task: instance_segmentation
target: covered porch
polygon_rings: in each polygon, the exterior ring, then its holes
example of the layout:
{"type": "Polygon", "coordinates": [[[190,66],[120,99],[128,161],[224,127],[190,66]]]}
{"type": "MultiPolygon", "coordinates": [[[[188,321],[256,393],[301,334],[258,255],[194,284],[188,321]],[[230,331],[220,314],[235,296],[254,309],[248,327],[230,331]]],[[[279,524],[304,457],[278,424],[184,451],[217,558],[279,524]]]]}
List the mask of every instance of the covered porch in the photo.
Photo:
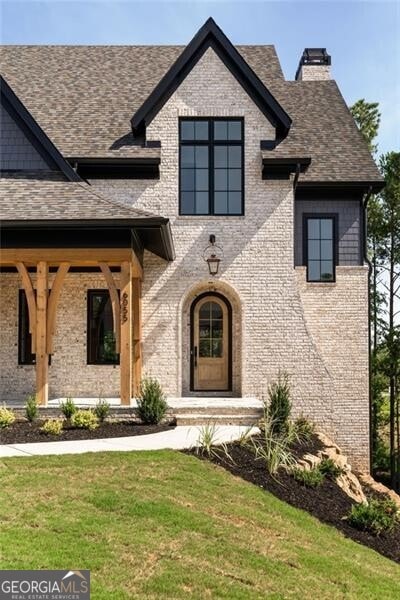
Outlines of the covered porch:
{"type": "MultiPolygon", "coordinates": [[[[51,390],[51,372],[55,362],[59,367],[67,353],[76,353],[79,349],[74,344],[74,311],[80,311],[81,336],[87,328],[84,301],[90,287],[84,278],[96,278],[111,308],[112,335],[119,372],[119,390],[113,387],[114,395],[119,393],[118,405],[128,407],[138,392],[142,375],[142,289],[144,252],[149,251],[168,261],[174,258],[173,244],[168,220],[109,201],[91,190],[90,186],[78,183],[36,182],[29,187],[29,205],[26,201],[26,183],[21,181],[9,181],[1,188],[7,188],[8,202],[2,204],[2,235],[0,257],[0,275],[3,291],[8,287],[9,293],[2,298],[14,306],[11,312],[3,305],[8,336],[2,336],[2,354],[7,356],[8,368],[3,370],[1,398],[8,404],[21,404],[26,398],[15,399],[10,402],[13,376],[29,370],[29,378],[35,375],[28,392],[35,393],[38,404],[43,407],[51,407],[51,401],[63,394],[79,397],[79,371],[62,364],[66,386],[51,390]],[[19,344],[13,322],[17,317],[19,329],[21,307],[18,303],[18,293],[21,289],[25,296],[30,352],[33,359],[30,366],[22,366],[13,349],[19,344]],[[69,283],[72,279],[80,294],[80,303],[70,296],[69,283]],[[65,310],[60,310],[60,297],[63,305],[65,310]]],[[[81,349],[87,341],[79,340],[81,365],[89,364],[81,349]]],[[[98,398],[97,389],[92,389],[90,395],[98,398]]],[[[114,385],[118,370],[112,373],[114,385]]]]}

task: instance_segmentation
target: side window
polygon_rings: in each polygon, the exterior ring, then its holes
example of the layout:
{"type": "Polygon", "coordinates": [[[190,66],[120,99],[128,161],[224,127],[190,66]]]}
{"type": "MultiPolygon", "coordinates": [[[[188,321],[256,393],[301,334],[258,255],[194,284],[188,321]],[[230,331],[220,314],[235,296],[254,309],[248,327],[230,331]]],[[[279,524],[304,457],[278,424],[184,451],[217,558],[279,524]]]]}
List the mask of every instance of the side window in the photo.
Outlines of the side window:
{"type": "Polygon", "coordinates": [[[113,318],[111,302],[108,290],[88,290],[88,315],[87,338],[87,360],[88,364],[119,364],[119,356],[115,350],[115,338],[113,330],[113,318]]]}
{"type": "Polygon", "coordinates": [[[179,125],[180,149],[180,215],[244,215],[243,188],[244,169],[243,118],[234,119],[181,119],[179,125]]]}
{"type": "Polygon", "coordinates": [[[307,267],[307,281],[314,282],[331,282],[335,280],[336,232],[336,217],[331,215],[321,216],[307,215],[304,219],[304,263],[307,267]]]}
{"type": "Polygon", "coordinates": [[[31,351],[31,347],[32,339],[29,330],[29,317],[28,306],[25,291],[21,289],[19,290],[18,305],[18,364],[23,365],[35,364],[35,355],[31,351]]]}

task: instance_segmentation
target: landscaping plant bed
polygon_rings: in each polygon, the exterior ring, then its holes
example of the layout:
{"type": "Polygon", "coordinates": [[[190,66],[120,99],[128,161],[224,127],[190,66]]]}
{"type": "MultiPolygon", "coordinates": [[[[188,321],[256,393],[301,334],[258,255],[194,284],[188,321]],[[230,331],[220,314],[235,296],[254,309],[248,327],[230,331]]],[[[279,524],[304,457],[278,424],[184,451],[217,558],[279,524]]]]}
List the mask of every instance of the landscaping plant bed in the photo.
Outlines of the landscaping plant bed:
{"type": "MultiPolygon", "coordinates": [[[[398,524],[393,531],[376,536],[354,528],[344,519],[349,513],[354,502],[343,492],[339,486],[327,477],[320,486],[315,488],[309,488],[295,480],[293,476],[281,469],[274,477],[268,473],[263,460],[255,458],[254,453],[251,447],[237,443],[231,443],[225,446],[232,460],[222,450],[207,457],[203,454],[198,454],[195,449],[189,452],[221,466],[233,474],[270,492],[280,499],[295,507],[307,511],[322,522],[330,524],[340,530],[348,537],[371,548],[389,558],[400,563],[400,527],[398,524]]],[[[304,446],[293,449],[298,458],[307,452],[314,452],[320,443],[314,435],[312,440],[304,446]]],[[[365,494],[370,496],[368,487],[363,487],[365,494]]]]}
{"type": "Polygon", "coordinates": [[[129,436],[136,436],[168,431],[176,426],[170,424],[148,425],[138,424],[132,421],[117,421],[111,422],[107,421],[99,424],[97,428],[93,430],[73,427],[66,422],[60,435],[50,435],[45,433],[40,429],[45,421],[37,420],[32,423],[25,421],[16,421],[10,426],[0,430],[0,444],[10,444],[40,442],[69,441],[91,439],[124,437],[129,436]]]}

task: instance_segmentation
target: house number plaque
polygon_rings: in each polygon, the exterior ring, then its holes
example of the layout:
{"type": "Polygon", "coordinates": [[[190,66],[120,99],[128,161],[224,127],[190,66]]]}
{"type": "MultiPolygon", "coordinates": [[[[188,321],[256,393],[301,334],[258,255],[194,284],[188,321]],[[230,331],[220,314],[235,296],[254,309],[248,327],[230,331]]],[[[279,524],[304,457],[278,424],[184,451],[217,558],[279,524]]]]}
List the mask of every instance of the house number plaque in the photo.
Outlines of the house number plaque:
{"type": "Polygon", "coordinates": [[[128,319],[128,295],[125,291],[122,295],[121,304],[121,319],[122,323],[126,323],[128,319]]]}

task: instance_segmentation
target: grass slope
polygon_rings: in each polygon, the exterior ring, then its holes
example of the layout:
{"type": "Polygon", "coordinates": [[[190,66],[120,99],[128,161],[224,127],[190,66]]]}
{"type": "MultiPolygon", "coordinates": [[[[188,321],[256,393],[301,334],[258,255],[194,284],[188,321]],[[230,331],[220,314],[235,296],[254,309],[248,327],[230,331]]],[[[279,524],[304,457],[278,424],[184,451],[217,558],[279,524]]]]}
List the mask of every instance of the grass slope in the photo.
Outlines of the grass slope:
{"type": "Polygon", "coordinates": [[[28,568],[91,569],[93,600],[151,599],[224,599],[235,600],[303,598],[336,599],[392,599],[400,597],[400,567],[374,552],[343,537],[340,533],[303,512],[288,505],[260,489],[233,476],[220,468],[190,456],[169,451],[143,453],[113,453],[9,459],[0,462],[0,568],[24,569],[28,568]]]}

